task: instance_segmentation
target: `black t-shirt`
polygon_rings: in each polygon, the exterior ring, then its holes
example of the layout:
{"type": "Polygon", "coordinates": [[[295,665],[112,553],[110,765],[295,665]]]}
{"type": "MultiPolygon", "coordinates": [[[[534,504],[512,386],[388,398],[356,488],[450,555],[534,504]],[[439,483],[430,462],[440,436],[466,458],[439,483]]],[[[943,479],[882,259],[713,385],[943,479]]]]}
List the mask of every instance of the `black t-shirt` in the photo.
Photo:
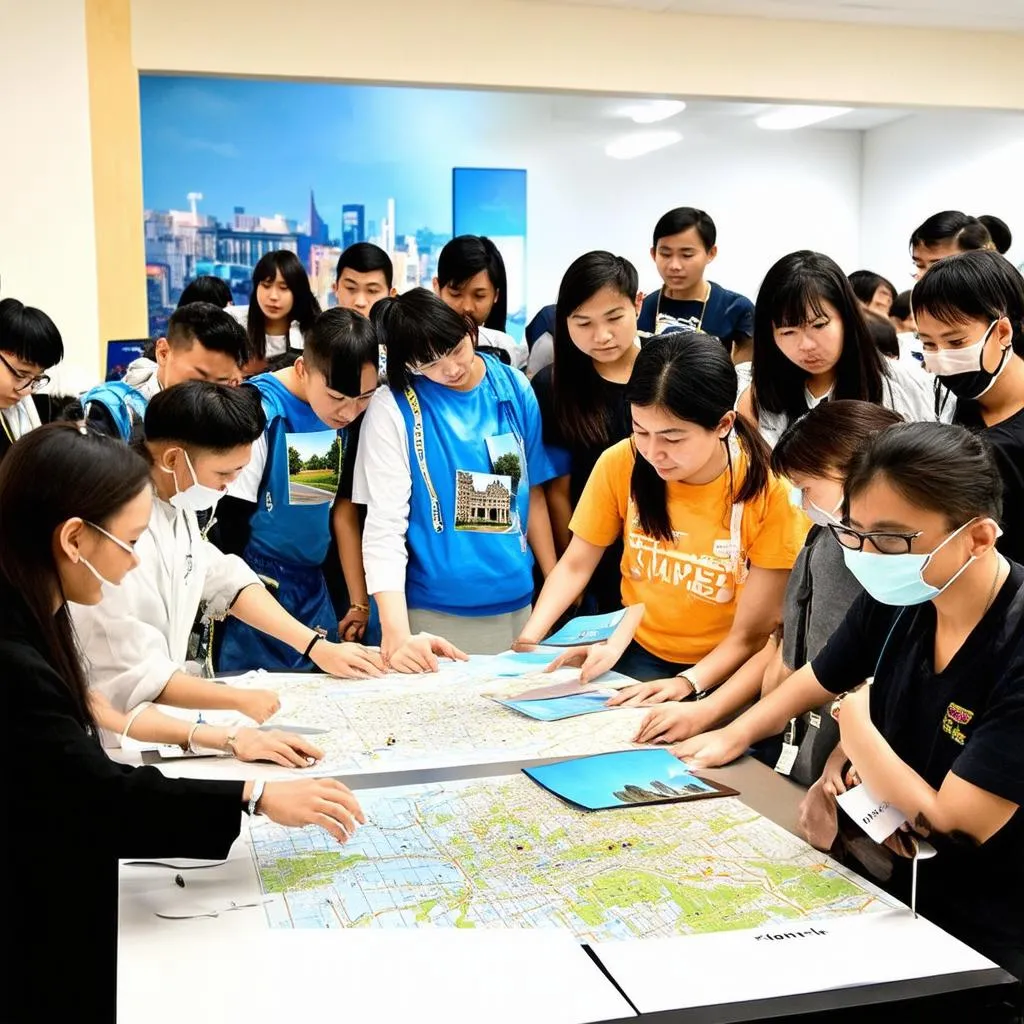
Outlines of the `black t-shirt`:
{"type": "MultiPolygon", "coordinates": [[[[938,791],[950,770],[969,783],[1020,806],[1024,798],[1024,567],[1011,563],[1011,573],[990,608],[942,673],[934,671],[935,609],[931,603],[903,609],[885,606],[862,594],[812,665],[820,684],[834,694],[845,691],[874,675],[870,701],[872,720],[899,757],[938,791]]],[[[929,839],[939,855],[919,865],[918,909],[927,918],[1014,972],[1024,967],[1024,810],[1018,809],[1008,823],[981,846],[968,839],[933,834],[929,839]]],[[[889,888],[901,899],[908,899],[909,864],[901,862],[889,888]]]]}
{"type": "MultiPolygon", "coordinates": [[[[553,384],[553,366],[549,365],[540,370],[531,380],[541,413],[544,444],[551,452],[556,471],[567,472],[570,478],[570,503],[575,508],[597,460],[606,448],[629,436],[632,430],[631,414],[626,398],[626,385],[612,382],[598,377],[590,396],[593,404],[605,410],[609,439],[607,445],[586,445],[567,441],[556,417],[556,401],[553,384]]],[[[621,570],[622,544],[619,540],[607,549],[592,578],[586,592],[595,600],[598,612],[607,612],[621,608],[621,570]]]]}
{"type": "Polygon", "coordinates": [[[1024,565],[1024,409],[994,426],[986,426],[975,401],[958,401],[954,421],[982,435],[991,446],[1003,483],[1003,512],[1002,525],[1005,534],[997,543],[997,547],[1007,557],[1024,565]]]}
{"type": "Polygon", "coordinates": [[[700,300],[675,300],[662,296],[660,289],[645,297],[638,320],[638,329],[648,333],[656,333],[656,318],[658,314],[673,319],[663,330],[701,330],[718,338],[728,346],[734,341],[753,336],[754,305],[749,298],[711,282],[711,290],[706,304],[700,300]]]}

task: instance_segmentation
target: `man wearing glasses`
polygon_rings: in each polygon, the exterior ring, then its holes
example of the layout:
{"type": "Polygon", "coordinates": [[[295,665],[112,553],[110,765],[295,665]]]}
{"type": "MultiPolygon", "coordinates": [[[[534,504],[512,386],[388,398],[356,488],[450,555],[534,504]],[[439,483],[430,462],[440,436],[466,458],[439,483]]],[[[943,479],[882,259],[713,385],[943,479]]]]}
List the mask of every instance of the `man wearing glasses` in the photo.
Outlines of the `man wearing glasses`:
{"type": "Polygon", "coordinates": [[[61,335],[52,320],[41,310],[26,306],[15,298],[0,300],[0,429],[0,460],[21,436],[50,419],[49,396],[36,394],[51,381],[44,371],[62,361],[64,350],[61,335]]]}

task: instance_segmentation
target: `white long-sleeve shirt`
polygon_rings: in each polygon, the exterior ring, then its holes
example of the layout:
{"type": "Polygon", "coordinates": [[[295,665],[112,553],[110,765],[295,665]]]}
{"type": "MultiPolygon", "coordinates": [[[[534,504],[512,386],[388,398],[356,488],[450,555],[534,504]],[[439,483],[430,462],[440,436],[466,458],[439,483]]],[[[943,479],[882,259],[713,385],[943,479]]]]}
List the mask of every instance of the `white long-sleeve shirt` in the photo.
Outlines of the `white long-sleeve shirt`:
{"type": "Polygon", "coordinates": [[[241,589],[259,582],[257,575],[239,558],[223,553],[203,537],[194,512],[178,510],[155,496],[149,526],[136,545],[139,566],[127,574],[119,586],[103,585],[103,597],[98,605],[69,605],[86,666],[89,685],[101,691],[118,711],[126,712],[159,696],[173,674],[184,670],[190,633],[202,601],[213,618],[223,618],[241,589]]]}

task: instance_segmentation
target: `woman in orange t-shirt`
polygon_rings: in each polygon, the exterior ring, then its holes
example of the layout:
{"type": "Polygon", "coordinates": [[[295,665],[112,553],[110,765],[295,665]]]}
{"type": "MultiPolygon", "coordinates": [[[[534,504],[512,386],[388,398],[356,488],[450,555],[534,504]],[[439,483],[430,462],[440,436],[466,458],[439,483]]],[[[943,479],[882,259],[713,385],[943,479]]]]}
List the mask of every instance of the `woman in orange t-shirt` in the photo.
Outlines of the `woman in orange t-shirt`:
{"type": "Polygon", "coordinates": [[[587,678],[612,667],[639,680],[661,680],[621,691],[611,703],[644,704],[701,697],[763,649],[781,620],[783,593],[810,523],[790,502],[787,486],[769,471],[769,450],[758,434],[733,411],[737,375],[718,339],[697,332],[666,335],[648,343],[637,357],[627,389],[634,435],[604,451],[589,479],[570,523],[572,541],[546,582],[518,644],[538,643],[586,585],[605,549],[621,536],[625,548],[621,564],[623,605],[644,605],[644,615],[632,642],[616,637],[589,650],[584,670],[587,678]]]}

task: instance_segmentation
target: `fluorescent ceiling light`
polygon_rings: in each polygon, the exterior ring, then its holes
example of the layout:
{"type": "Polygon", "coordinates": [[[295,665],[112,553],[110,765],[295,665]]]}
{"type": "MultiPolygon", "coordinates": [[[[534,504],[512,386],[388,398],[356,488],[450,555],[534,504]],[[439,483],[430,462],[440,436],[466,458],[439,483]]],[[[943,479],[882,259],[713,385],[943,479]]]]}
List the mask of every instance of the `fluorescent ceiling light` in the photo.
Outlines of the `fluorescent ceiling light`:
{"type": "Polygon", "coordinates": [[[816,124],[851,112],[852,108],[822,106],[787,106],[757,118],[756,123],[759,128],[767,130],[793,130],[816,124]]]}
{"type": "Polygon", "coordinates": [[[635,158],[675,144],[682,140],[682,135],[679,131],[665,130],[658,131],[636,132],[619,138],[609,143],[605,148],[606,155],[615,159],[625,160],[635,158]]]}
{"type": "Polygon", "coordinates": [[[628,107],[625,114],[636,123],[641,124],[652,124],[674,116],[686,109],[686,102],[679,100],[653,100],[628,107]]]}

